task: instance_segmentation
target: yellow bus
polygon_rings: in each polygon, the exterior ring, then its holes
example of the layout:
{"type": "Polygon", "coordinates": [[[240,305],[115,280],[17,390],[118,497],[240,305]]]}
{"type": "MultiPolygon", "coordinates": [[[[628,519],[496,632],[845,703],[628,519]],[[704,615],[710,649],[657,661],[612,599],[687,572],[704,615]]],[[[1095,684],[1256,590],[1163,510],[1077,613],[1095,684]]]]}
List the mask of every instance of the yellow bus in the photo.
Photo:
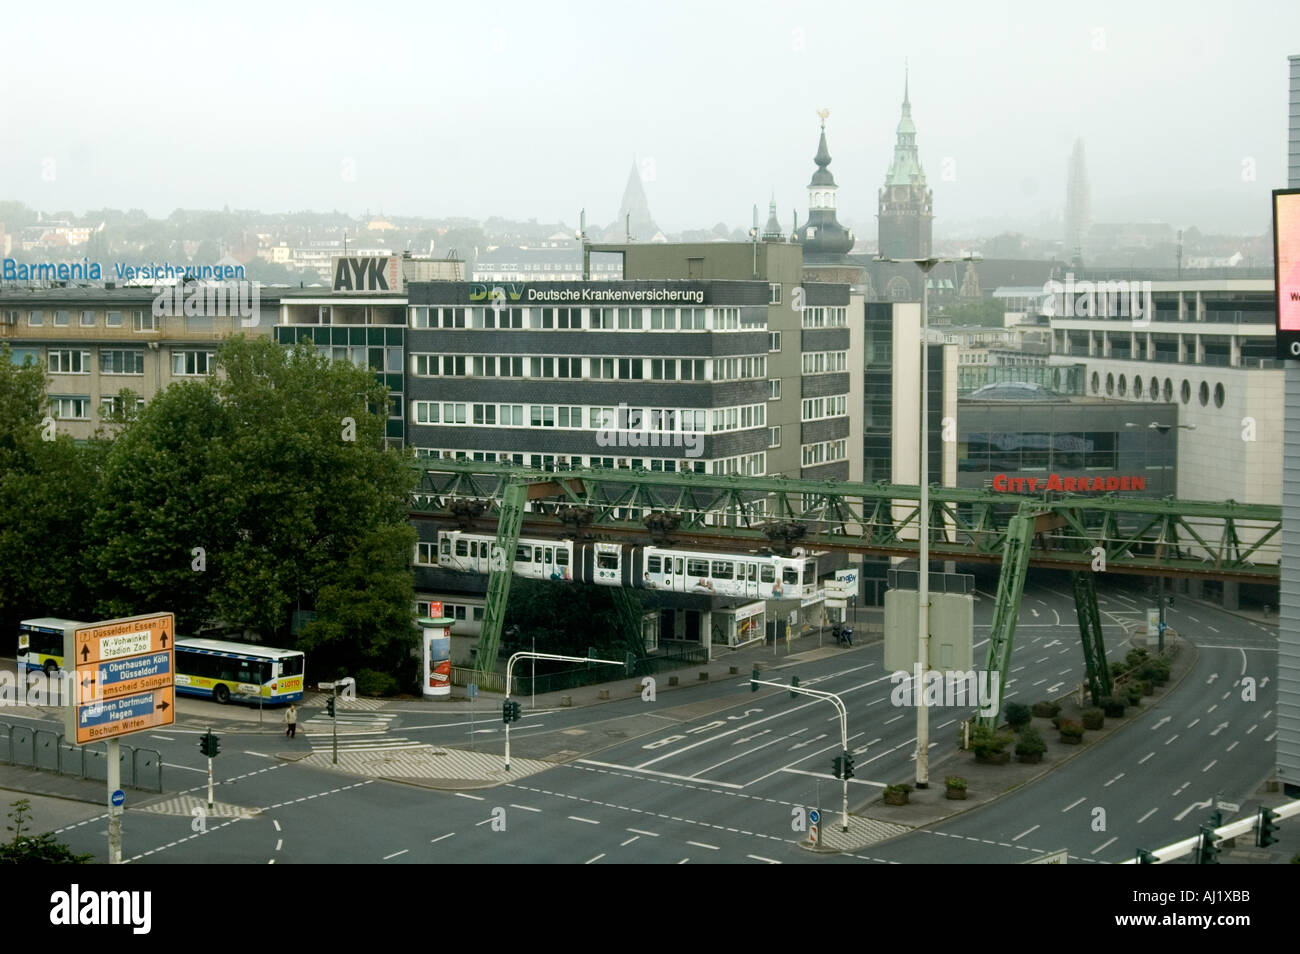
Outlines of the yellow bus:
{"type": "Polygon", "coordinates": [[[176,665],[176,692],[213,699],[222,705],[233,699],[249,702],[260,699],[263,704],[277,704],[301,701],[305,683],[305,657],[302,652],[205,638],[180,638],[175,641],[176,665]]]}

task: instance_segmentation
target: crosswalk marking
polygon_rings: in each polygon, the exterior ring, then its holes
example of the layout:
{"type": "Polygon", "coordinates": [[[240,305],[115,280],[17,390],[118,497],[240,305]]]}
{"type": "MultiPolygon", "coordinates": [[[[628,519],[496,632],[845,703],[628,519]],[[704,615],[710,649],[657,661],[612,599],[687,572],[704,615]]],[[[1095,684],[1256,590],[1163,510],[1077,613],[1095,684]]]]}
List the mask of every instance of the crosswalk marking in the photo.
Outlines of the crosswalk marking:
{"type": "Polygon", "coordinates": [[[313,752],[332,751],[336,734],[339,751],[364,752],[376,752],[403,749],[427,748],[427,744],[400,736],[389,735],[390,724],[397,715],[393,713],[365,712],[340,713],[337,721],[323,715],[308,720],[300,725],[312,746],[313,752]]]}

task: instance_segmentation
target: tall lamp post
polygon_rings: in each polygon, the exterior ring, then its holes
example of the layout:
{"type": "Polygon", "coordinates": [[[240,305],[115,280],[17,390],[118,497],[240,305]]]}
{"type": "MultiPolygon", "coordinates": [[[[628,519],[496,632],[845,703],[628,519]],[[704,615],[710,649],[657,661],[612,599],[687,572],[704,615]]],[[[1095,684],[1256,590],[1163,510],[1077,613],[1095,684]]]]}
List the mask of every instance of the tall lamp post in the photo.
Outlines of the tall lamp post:
{"type": "MultiPolygon", "coordinates": [[[[1157,650],[1163,653],[1164,645],[1164,637],[1166,626],[1165,616],[1164,575],[1158,575],[1157,588],[1158,625],[1157,650]]],[[[1152,421],[1147,426],[1150,430],[1155,430],[1164,435],[1175,429],[1184,429],[1191,430],[1196,429],[1196,424],[1177,424],[1173,425],[1152,421]]],[[[1141,427],[1141,423],[1131,422],[1126,422],[1125,427],[1141,427]]]]}
{"type": "MultiPolygon", "coordinates": [[[[928,275],[937,264],[981,260],[982,256],[974,254],[956,258],[933,257],[908,259],[877,258],[877,261],[895,263],[913,262],[919,268],[922,278],[921,315],[921,379],[919,507],[918,532],[919,545],[918,588],[918,671],[914,671],[914,678],[922,678],[929,659],[928,607],[929,539],[929,479],[928,428],[929,404],[928,275]]],[[[920,704],[917,709],[916,789],[926,789],[929,784],[928,758],[929,736],[929,720],[924,691],[919,691],[920,704]]]]}

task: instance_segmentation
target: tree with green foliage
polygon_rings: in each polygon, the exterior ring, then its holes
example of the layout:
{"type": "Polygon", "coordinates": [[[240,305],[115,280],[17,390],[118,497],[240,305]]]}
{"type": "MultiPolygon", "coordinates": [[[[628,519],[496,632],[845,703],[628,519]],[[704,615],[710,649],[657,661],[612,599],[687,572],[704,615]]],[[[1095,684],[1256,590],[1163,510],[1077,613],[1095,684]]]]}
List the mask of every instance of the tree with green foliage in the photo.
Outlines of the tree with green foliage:
{"type": "Polygon", "coordinates": [[[15,832],[12,841],[0,845],[0,864],[85,864],[93,860],[93,854],[76,854],[65,844],[57,840],[52,831],[36,836],[22,834],[29,821],[31,812],[29,799],[19,799],[11,804],[11,811],[7,814],[12,823],[6,826],[8,831],[15,832]]]}
{"type": "Polygon", "coordinates": [[[172,384],[123,431],[109,451],[95,529],[100,545],[97,563],[113,593],[103,604],[104,613],[118,616],[163,606],[177,613],[177,631],[192,631],[205,621],[255,631],[278,643],[289,643],[290,618],[294,610],[313,610],[319,615],[309,640],[316,650],[350,657],[353,652],[389,659],[412,639],[411,538],[405,512],[415,476],[404,455],[383,446],[389,393],[371,371],[325,358],[307,343],[290,350],[265,339],[237,336],[223,343],[216,356],[217,375],[203,381],[172,384]],[[364,635],[351,604],[371,605],[391,597],[400,601],[386,612],[371,612],[364,635]],[[359,566],[359,554],[367,554],[373,565],[359,566]]]}
{"type": "MultiPolygon", "coordinates": [[[[628,634],[625,618],[620,612],[611,588],[598,585],[521,579],[515,579],[512,584],[505,622],[506,628],[517,625],[522,639],[530,646],[535,637],[538,650],[557,654],[585,656],[591,647],[612,652],[617,659],[630,647],[629,640],[640,640],[640,633],[628,634]]],[[[624,591],[632,601],[636,617],[640,618],[640,595],[634,590],[624,591]]]]}

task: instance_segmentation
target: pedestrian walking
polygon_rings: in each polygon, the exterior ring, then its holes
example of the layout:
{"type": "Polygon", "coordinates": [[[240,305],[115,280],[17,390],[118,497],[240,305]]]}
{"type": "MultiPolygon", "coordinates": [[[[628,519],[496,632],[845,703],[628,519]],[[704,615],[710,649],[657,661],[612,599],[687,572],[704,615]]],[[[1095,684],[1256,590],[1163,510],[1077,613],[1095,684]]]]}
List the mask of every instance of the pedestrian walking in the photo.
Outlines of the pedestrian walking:
{"type": "Polygon", "coordinates": [[[296,731],[297,715],[298,711],[296,705],[290,704],[285,714],[286,730],[286,736],[290,738],[295,738],[296,731]]]}

